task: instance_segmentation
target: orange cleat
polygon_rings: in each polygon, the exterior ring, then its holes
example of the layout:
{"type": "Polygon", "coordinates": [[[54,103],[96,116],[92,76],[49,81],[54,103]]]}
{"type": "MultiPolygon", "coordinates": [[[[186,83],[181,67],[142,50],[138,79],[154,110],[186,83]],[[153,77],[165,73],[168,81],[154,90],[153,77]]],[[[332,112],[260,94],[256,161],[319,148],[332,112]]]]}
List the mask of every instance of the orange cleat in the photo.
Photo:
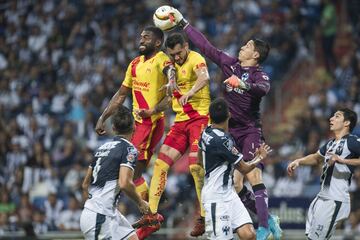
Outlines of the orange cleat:
{"type": "Polygon", "coordinates": [[[161,226],[159,222],[158,224],[151,226],[145,226],[140,228],[136,230],[136,233],[139,239],[139,240],[143,240],[154,232],[158,231],[159,230],[161,226]]]}
{"type": "Polygon", "coordinates": [[[149,213],[151,214],[146,214],[144,215],[137,221],[133,224],[132,225],[133,228],[138,228],[146,226],[157,225],[155,224],[160,224],[164,221],[164,217],[160,214],[157,213],[153,214],[149,213]]]}
{"type": "Polygon", "coordinates": [[[193,237],[197,237],[203,235],[205,231],[205,221],[204,217],[199,216],[201,217],[197,218],[194,226],[191,232],[190,233],[191,236],[193,237]]]}

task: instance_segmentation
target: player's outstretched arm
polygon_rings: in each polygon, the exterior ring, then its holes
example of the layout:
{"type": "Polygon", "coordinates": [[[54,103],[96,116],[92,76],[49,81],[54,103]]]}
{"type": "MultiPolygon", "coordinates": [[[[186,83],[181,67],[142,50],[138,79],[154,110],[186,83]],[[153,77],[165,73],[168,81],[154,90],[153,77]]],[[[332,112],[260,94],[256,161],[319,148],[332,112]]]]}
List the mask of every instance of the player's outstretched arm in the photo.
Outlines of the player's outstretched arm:
{"type": "Polygon", "coordinates": [[[97,134],[102,135],[106,134],[105,127],[105,121],[115,112],[118,107],[122,105],[125,100],[127,95],[129,94],[131,89],[122,85],[120,88],[114,95],[98,120],[96,124],[95,130],[97,134]]]}
{"type": "Polygon", "coordinates": [[[255,155],[255,156],[251,161],[247,162],[241,161],[237,164],[237,168],[242,174],[246,174],[255,168],[263,159],[267,157],[267,156],[272,150],[269,146],[264,143],[256,150],[255,155]]]}
{"type": "Polygon", "coordinates": [[[210,43],[204,35],[190,24],[188,22],[179,11],[175,8],[173,8],[171,13],[169,14],[172,14],[178,26],[182,27],[184,31],[187,35],[191,42],[198,48],[199,48],[202,53],[210,59],[216,64],[220,66],[225,62],[230,62],[237,61],[237,59],[229,56],[222,51],[218,49],[210,43]]]}
{"type": "Polygon", "coordinates": [[[292,176],[294,173],[296,168],[301,165],[316,165],[320,163],[323,159],[323,155],[322,157],[319,153],[315,153],[306,156],[302,158],[297,159],[293,161],[288,165],[287,170],[289,176],[292,176]]]}
{"type": "Polygon", "coordinates": [[[206,65],[195,70],[196,76],[197,74],[197,79],[194,84],[190,91],[185,94],[179,99],[179,103],[183,106],[187,103],[189,99],[204,87],[209,83],[209,79],[208,67],[207,69],[206,65]]]}
{"type": "Polygon", "coordinates": [[[119,181],[118,179],[120,190],[122,191],[131,199],[136,203],[140,211],[140,212],[144,214],[149,212],[150,211],[148,203],[146,201],[142,200],[138,193],[136,191],[135,186],[133,182],[133,178],[134,170],[129,167],[125,166],[121,166],[119,172],[119,181]]]}

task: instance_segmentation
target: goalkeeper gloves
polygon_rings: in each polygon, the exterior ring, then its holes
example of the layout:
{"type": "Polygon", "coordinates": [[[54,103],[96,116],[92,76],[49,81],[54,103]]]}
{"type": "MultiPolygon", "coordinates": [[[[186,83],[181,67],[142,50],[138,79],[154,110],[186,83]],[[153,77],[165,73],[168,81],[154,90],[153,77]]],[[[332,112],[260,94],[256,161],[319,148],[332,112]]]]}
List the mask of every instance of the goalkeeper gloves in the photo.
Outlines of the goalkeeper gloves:
{"type": "Polygon", "coordinates": [[[232,75],[232,76],[228,78],[223,82],[229,85],[234,88],[239,88],[244,90],[248,90],[250,89],[250,85],[245,81],[241,79],[234,75],[232,75]]]}
{"type": "Polygon", "coordinates": [[[171,12],[168,14],[170,14],[169,18],[174,20],[171,21],[173,21],[179,26],[182,28],[186,27],[188,24],[188,22],[183,16],[177,9],[173,7],[171,12]]]}

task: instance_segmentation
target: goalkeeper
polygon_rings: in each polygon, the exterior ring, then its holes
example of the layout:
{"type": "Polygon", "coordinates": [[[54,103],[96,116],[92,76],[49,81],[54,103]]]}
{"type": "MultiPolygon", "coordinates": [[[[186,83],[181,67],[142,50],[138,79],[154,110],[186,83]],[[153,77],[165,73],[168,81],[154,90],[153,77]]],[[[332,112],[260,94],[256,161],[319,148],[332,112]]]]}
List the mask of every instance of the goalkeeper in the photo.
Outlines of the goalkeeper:
{"type": "MultiPolygon", "coordinates": [[[[195,46],[199,48],[201,52],[219,66],[225,76],[225,91],[224,96],[229,105],[231,116],[229,123],[229,131],[235,140],[237,146],[241,151],[246,162],[253,158],[255,151],[264,141],[261,124],[260,115],[260,105],[262,98],[270,91],[270,81],[268,76],[259,65],[267,58],[270,49],[269,44],[262,40],[258,39],[249,40],[246,44],[242,46],[237,57],[232,57],[215,47],[206,39],[204,35],[188,23],[177,9],[173,8],[169,14],[173,17],[176,24],[181,27],[195,46]]],[[[264,167],[261,162],[255,169],[246,174],[246,178],[251,184],[254,194],[243,185],[243,180],[244,176],[238,171],[234,172],[235,187],[241,199],[246,207],[258,215],[259,226],[257,232],[257,239],[267,239],[272,232],[275,240],[280,240],[282,232],[279,225],[277,216],[269,215],[268,206],[268,197],[266,189],[262,179],[262,171],[264,167]]]]}

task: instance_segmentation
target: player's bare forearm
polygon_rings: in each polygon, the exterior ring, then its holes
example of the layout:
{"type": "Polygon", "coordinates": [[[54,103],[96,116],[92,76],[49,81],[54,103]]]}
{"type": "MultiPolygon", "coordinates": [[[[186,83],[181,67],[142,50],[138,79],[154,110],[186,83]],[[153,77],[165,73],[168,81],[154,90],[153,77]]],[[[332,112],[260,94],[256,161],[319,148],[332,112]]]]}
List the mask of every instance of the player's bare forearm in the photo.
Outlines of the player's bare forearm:
{"type": "Polygon", "coordinates": [[[197,79],[194,84],[191,90],[189,90],[193,92],[194,95],[196,93],[203,88],[209,83],[209,75],[207,67],[202,67],[196,70],[195,69],[196,76],[197,74],[197,79]]]}
{"type": "Polygon", "coordinates": [[[86,174],[82,184],[83,196],[85,198],[89,197],[88,196],[88,189],[90,185],[92,173],[92,169],[93,168],[89,167],[86,174]]]}
{"type": "Polygon", "coordinates": [[[107,119],[115,112],[118,107],[122,105],[126,98],[126,97],[130,91],[130,88],[126,87],[122,85],[120,88],[114,95],[110,101],[108,105],[103,112],[101,116],[103,123],[107,119]]]}
{"type": "Polygon", "coordinates": [[[236,167],[241,173],[245,175],[246,174],[248,173],[256,167],[257,166],[253,164],[249,164],[241,160],[236,166],[236,167]]]}
{"type": "Polygon", "coordinates": [[[154,114],[162,112],[169,108],[171,105],[171,96],[165,96],[154,108],[154,114]]]}
{"type": "Polygon", "coordinates": [[[138,193],[137,194],[135,186],[132,180],[133,178],[133,170],[128,167],[122,166],[120,167],[119,176],[119,186],[121,191],[122,191],[131,199],[137,204],[140,205],[142,200],[138,193]]]}
{"type": "Polygon", "coordinates": [[[305,157],[294,160],[295,162],[296,160],[299,164],[300,165],[318,165],[323,159],[323,158],[320,154],[316,153],[305,156],[305,157]]]}

